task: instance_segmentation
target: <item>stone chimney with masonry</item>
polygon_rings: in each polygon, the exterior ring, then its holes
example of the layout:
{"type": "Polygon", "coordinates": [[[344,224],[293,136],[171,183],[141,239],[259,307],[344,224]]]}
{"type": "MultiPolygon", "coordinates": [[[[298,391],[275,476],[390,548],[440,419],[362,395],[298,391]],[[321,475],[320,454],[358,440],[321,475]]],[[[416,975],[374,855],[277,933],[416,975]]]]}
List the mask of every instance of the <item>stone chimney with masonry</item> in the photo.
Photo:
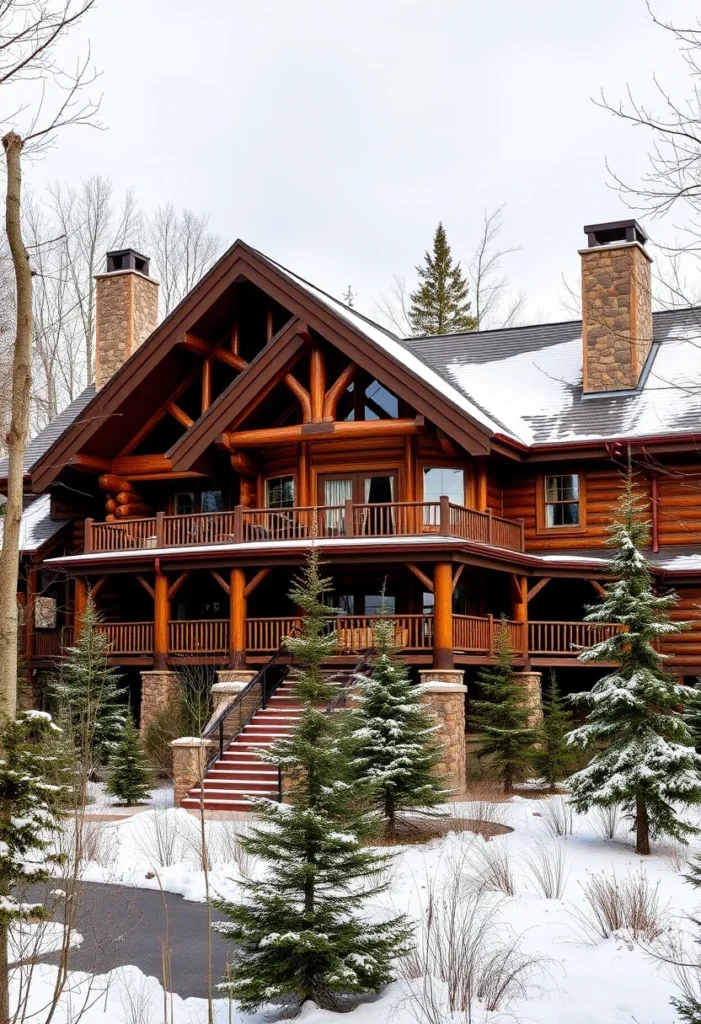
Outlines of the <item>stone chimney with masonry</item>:
{"type": "Polygon", "coordinates": [[[635,219],[584,226],[588,239],[588,248],[579,250],[582,264],[582,305],[583,383],[584,394],[636,389],[652,344],[651,259],[644,247],[648,237],[635,219]]]}
{"type": "Polygon", "coordinates": [[[149,259],[132,249],[124,249],[107,253],[106,272],[96,276],[96,318],[95,379],[96,389],[100,390],[104,385],[153,331],[158,323],[158,303],[159,283],[149,276],[149,259]]]}

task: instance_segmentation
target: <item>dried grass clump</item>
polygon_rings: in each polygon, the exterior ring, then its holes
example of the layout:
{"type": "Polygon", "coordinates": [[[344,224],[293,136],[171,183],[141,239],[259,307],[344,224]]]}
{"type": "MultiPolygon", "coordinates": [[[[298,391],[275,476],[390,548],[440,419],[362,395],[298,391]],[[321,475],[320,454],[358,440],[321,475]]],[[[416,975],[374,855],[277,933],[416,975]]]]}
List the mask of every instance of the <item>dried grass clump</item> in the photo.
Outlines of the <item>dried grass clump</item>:
{"type": "Polygon", "coordinates": [[[486,1012],[507,1011],[512,1001],[529,997],[549,964],[546,958],[523,953],[521,939],[499,920],[498,912],[501,898],[483,888],[465,888],[464,879],[472,843],[468,843],[460,855],[451,864],[445,883],[438,891],[432,878],[427,880],[428,900],[424,915],[417,931],[415,948],[402,964],[403,977],[410,982],[407,1008],[418,1024],[444,1024],[448,1020],[457,1024],[470,1024],[486,1012]]]}
{"type": "Polygon", "coordinates": [[[468,871],[465,877],[465,881],[468,888],[490,892],[499,892],[509,896],[514,896],[516,890],[512,863],[510,854],[506,843],[492,841],[476,843],[472,848],[472,855],[468,871]]]}
{"type": "Polygon", "coordinates": [[[624,817],[624,813],[621,805],[616,804],[604,807],[596,807],[591,811],[590,820],[592,827],[597,835],[602,839],[607,840],[614,840],[622,824],[624,817]]]}
{"type": "Polygon", "coordinates": [[[546,845],[538,843],[535,847],[534,852],[526,855],[524,865],[528,874],[536,889],[545,899],[561,899],[565,890],[569,873],[567,859],[564,849],[557,843],[546,845]]]}
{"type": "Polygon", "coordinates": [[[659,893],[659,881],[653,886],[644,870],[640,869],[621,878],[614,873],[607,875],[603,872],[592,875],[588,882],[580,883],[585,901],[585,907],[575,909],[574,915],[581,929],[590,940],[596,941],[600,938],[607,938],[615,932],[625,931],[631,939],[653,941],[663,933],[670,923],[669,902],[662,904],[659,893]]]}
{"type": "Polygon", "coordinates": [[[541,826],[547,834],[553,838],[575,834],[575,816],[573,808],[566,797],[560,796],[555,796],[542,803],[540,813],[541,826]]]}

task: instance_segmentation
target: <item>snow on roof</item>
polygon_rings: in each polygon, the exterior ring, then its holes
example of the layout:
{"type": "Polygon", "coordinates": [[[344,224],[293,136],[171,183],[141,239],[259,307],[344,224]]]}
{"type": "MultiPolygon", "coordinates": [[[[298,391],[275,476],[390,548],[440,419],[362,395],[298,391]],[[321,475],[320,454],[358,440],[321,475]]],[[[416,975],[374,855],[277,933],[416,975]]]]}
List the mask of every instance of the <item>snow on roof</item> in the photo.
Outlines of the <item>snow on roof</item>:
{"type": "Polygon", "coordinates": [[[507,434],[528,445],[594,440],[643,437],[701,430],[701,309],[682,309],[654,313],[654,346],[639,388],[628,392],[582,395],[582,342],[580,321],[434,338],[407,339],[406,344],[430,363],[476,404],[487,409],[491,416],[505,425],[507,434]]]}
{"type": "Polygon", "coordinates": [[[405,367],[464,412],[479,423],[490,433],[501,432],[505,426],[495,420],[481,407],[407,347],[405,341],[292,272],[257,250],[259,256],[341,319],[359,333],[381,348],[397,362],[405,367]]]}
{"type": "MultiPolygon", "coordinates": [[[[50,516],[50,494],[44,494],[33,501],[23,512],[20,529],[20,551],[25,552],[32,552],[37,550],[50,538],[66,525],[64,521],[53,521],[50,516]]],[[[1,542],[4,526],[4,517],[0,517],[0,540],[1,542]]]]}

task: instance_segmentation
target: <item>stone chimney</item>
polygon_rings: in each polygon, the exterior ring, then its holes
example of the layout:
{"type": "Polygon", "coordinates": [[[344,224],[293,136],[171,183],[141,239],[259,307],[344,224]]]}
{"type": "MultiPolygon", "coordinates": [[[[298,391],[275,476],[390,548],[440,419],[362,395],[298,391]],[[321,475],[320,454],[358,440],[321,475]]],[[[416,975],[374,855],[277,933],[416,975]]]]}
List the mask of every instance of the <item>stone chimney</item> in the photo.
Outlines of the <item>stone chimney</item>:
{"type": "Polygon", "coordinates": [[[635,219],[585,226],[584,231],[588,237],[588,248],[579,250],[582,262],[582,316],[584,393],[592,393],[636,389],[652,344],[651,277],[650,265],[652,261],[645,248],[647,236],[635,219]]]}
{"type": "Polygon", "coordinates": [[[158,301],[159,283],[149,276],[149,259],[132,249],[124,249],[107,253],[106,272],[96,276],[96,318],[95,379],[96,389],[100,390],[104,385],[153,331],[158,324],[158,301]]]}

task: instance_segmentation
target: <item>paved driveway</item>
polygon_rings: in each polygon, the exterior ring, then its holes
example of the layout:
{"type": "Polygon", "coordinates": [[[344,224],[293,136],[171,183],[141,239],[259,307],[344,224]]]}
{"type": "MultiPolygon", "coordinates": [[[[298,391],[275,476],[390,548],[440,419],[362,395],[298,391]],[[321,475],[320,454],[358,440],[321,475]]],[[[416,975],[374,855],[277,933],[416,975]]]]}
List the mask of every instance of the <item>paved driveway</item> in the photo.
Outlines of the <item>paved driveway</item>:
{"type": "MultiPolygon", "coordinates": [[[[162,954],[167,928],[172,988],[181,997],[207,997],[206,945],[207,935],[207,913],[205,904],[186,901],[179,895],[116,885],[83,882],[76,929],[83,937],[83,944],[71,952],[70,969],[101,974],[120,966],[135,965],[145,974],[155,976],[162,982],[162,954]]],[[[212,978],[214,986],[223,978],[231,945],[216,933],[212,931],[212,978]]],[[[41,959],[49,963],[58,963],[58,954],[53,954],[41,959]]],[[[41,899],[42,893],[32,893],[30,898],[41,899]]],[[[213,919],[221,919],[221,915],[212,910],[213,919]]]]}

